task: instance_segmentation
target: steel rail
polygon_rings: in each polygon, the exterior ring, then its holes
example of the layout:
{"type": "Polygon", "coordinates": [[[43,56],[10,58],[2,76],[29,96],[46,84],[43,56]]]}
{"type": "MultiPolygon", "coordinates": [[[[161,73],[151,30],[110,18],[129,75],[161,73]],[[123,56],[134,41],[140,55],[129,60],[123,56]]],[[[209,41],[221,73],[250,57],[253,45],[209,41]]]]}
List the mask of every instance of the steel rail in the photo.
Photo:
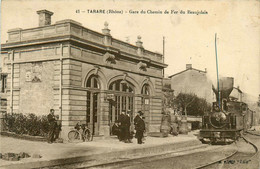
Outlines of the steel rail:
{"type": "Polygon", "coordinates": [[[186,152],[193,150],[196,150],[202,148],[209,147],[206,145],[201,145],[199,146],[195,146],[191,147],[188,149],[174,151],[166,153],[159,154],[147,156],[134,158],[121,160],[110,162],[103,163],[80,167],[78,169],[84,168],[88,168],[103,167],[101,168],[107,167],[109,166],[118,164],[126,162],[131,162],[137,160],[143,160],[151,158],[161,157],[177,153],[181,153],[186,152]]]}
{"type": "MultiPolygon", "coordinates": [[[[216,160],[212,162],[206,164],[193,168],[194,169],[199,169],[207,167],[215,164],[220,162],[221,161],[231,158],[233,156],[238,153],[238,150],[237,150],[230,155],[225,157],[218,160],[216,160]]],[[[254,155],[253,155],[248,159],[251,159],[255,157],[258,153],[258,149],[257,146],[243,136],[240,137],[244,140],[244,141],[248,143],[254,147],[255,151],[254,155]]]]}
{"type": "Polygon", "coordinates": [[[246,133],[256,136],[260,136],[260,134],[254,133],[252,133],[248,131],[246,131],[246,133]]]}
{"type": "MultiPolygon", "coordinates": [[[[253,146],[255,150],[255,154],[254,155],[250,157],[250,159],[254,158],[258,153],[259,151],[257,146],[253,143],[247,139],[242,136],[242,137],[245,141],[253,146]]],[[[260,136],[260,135],[258,135],[256,136],[260,136]]],[[[248,133],[248,132],[247,131],[247,133],[248,133]]],[[[251,133],[250,132],[250,134],[251,134],[251,133]]]]}
{"type": "Polygon", "coordinates": [[[207,167],[220,162],[221,161],[222,161],[229,158],[233,156],[237,153],[238,153],[238,150],[237,150],[233,152],[229,155],[225,157],[219,159],[206,164],[201,165],[194,168],[192,169],[199,169],[207,167]]]}

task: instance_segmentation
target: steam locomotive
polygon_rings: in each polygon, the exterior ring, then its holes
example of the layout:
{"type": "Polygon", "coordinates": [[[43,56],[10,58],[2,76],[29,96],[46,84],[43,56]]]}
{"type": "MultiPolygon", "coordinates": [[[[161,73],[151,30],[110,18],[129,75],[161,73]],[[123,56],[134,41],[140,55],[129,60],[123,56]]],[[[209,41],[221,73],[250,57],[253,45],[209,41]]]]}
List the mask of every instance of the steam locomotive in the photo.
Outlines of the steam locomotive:
{"type": "Polygon", "coordinates": [[[203,143],[209,143],[213,144],[222,142],[227,144],[238,140],[242,133],[252,127],[253,119],[253,112],[249,109],[247,104],[236,99],[231,99],[233,98],[229,96],[233,89],[233,83],[234,79],[230,77],[220,78],[219,84],[217,89],[213,85],[213,90],[216,96],[217,101],[212,103],[212,112],[205,114],[202,118],[202,128],[200,131],[198,138],[203,143]]]}

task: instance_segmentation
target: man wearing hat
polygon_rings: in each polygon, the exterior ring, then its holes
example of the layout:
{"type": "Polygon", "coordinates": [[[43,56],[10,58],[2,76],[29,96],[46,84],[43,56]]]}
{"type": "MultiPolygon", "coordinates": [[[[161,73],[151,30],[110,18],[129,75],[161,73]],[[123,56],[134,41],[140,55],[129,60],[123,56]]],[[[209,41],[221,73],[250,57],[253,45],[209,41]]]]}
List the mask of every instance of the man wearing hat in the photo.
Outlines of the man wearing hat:
{"type": "Polygon", "coordinates": [[[120,134],[119,140],[121,141],[125,141],[126,140],[125,133],[125,121],[126,115],[124,111],[122,111],[121,114],[120,114],[118,119],[120,131],[121,131],[120,134]]]}
{"type": "Polygon", "coordinates": [[[131,139],[130,130],[131,122],[130,118],[131,120],[130,115],[130,111],[128,110],[125,117],[125,140],[126,138],[125,143],[132,143],[131,139]]]}
{"type": "Polygon", "coordinates": [[[136,131],[136,135],[135,136],[137,139],[138,144],[142,144],[143,142],[142,143],[143,134],[145,130],[145,124],[143,118],[142,120],[142,115],[143,115],[142,111],[138,111],[136,117],[134,119],[134,123],[136,131]]]}

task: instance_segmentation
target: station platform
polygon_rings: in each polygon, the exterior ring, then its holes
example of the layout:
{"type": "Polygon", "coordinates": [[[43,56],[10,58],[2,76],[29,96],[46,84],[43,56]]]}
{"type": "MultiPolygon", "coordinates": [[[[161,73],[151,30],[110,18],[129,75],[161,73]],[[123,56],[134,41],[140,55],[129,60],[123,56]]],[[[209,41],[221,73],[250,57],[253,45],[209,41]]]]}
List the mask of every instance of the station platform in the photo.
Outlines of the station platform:
{"type": "Polygon", "coordinates": [[[99,159],[103,159],[109,156],[118,157],[130,155],[161,153],[165,151],[174,150],[185,147],[197,145],[201,143],[197,139],[196,135],[199,131],[193,131],[185,135],[179,134],[181,135],[175,136],[170,135],[164,138],[147,136],[145,139],[144,144],[137,144],[137,140],[134,138],[132,143],[128,143],[120,142],[116,137],[112,137],[104,138],[105,137],[98,138],[94,137],[93,141],[89,142],[65,143],[54,143],[50,144],[46,142],[42,142],[23,140],[5,136],[0,136],[1,145],[0,149],[0,153],[18,153],[23,152],[28,153],[31,157],[27,158],[23,158],[18,161],[7,161],[0,158],[0,168],[42,168],[47,166],[56,165],[61,165],[65,163],[73,163],[81,161],[85,161],[93,159],[97,160],[99,159]],[[41,158],[32,158],[36,156],[41,156],[41,158]]]}

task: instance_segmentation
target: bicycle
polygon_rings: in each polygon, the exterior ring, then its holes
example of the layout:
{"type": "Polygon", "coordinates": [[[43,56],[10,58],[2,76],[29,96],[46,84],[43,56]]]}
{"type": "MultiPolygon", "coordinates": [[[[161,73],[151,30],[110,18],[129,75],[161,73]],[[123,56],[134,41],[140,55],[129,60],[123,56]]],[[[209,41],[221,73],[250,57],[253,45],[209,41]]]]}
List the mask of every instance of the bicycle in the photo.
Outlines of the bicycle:
{"type": "Polygon", "coordinates": [[[68,133],[68,137],[69,141],[82,140],[84,141],[82,142],[88,141],[92,141],[91,136],[92,136],[90,130],[86,125],[86,124],[79,125],[81,124],[77,123],[73,130],[72,130],[68,133]]]}

